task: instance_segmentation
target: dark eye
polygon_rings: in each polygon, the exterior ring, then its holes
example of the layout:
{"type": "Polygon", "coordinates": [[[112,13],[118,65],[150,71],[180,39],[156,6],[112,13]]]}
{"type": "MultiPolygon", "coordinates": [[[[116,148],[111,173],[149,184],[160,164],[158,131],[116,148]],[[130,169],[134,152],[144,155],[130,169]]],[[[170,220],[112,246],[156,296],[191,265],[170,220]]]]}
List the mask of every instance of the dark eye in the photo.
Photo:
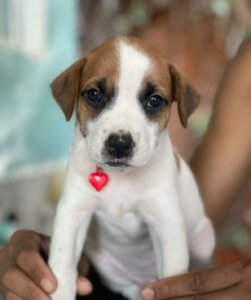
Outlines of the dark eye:
{"type": "Polygon", "coordinates": [[[158,95],[153,95],[151,96],[150,96],[145,104],[145,109],[149,112],[155,112],[159,110],[164,104],[164,101],[162,97],[158,95]]]}
{"type": "Polygon", "coordinates": [[[99,90],[95,89],[91,89],[87,91],[87,96],[88,100],[96,104],[98,104],[101,100],[101,94],[99,90]]]}

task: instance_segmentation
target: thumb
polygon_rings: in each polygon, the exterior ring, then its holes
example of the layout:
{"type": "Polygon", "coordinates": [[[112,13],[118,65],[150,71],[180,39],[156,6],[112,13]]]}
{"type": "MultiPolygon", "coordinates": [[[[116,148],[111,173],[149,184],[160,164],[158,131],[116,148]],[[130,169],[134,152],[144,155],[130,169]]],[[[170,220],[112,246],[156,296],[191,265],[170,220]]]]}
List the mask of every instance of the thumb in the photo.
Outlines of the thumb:
{"type": "Polygon", "coordinates": [[[83,277],[79,277],[77,280],[77,290],[79,295],[83,295],[84,296],[89,294],[93,291],[93,287],[91,283],[88,279],[83,277]]]}
{"type": "Polygon", "coordinates": [[[80,259],[78,266],[78,273],[77,286],[77,290],[79,295],[86,295],[90,294],[93,290],[93,287],[91,283],[86,277],[89,272],[90,268],[90,266],[89,261],[88,261],[86,256],[83,254],[80,259]]]}

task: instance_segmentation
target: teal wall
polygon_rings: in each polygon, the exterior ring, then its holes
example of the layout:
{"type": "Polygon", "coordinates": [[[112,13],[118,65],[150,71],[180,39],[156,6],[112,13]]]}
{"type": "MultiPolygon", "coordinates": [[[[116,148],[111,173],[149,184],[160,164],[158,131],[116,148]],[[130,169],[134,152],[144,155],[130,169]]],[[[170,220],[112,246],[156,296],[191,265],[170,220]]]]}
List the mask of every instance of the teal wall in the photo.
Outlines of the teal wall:
{"type": "Polygon", "coordinates": [[[63,160],[67,155],[73,131],[73,121],[67,124],[61,111],[52,98],[50,91],[49,85],[53,78],[73,62],[77,57],[76,3],[72,0],[46,0],[48,5],[47,28],[47,43],[44,55],[40,58],[29,57],[23,54],[4,46],[0,46],[0,177],[11,175],[15,173],[20,167],[37,164],[45,162],[55,162],[63,160]]]}

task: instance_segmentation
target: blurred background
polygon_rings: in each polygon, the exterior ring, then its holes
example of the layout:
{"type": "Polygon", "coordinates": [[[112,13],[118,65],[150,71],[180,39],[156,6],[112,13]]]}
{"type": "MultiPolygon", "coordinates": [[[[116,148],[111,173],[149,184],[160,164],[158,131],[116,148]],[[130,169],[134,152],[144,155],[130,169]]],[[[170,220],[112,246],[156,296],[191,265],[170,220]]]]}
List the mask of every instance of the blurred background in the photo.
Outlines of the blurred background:
{"type": "MultiPolygon", "coordinates": [[[[207,127],[215,92],[221,75],[227,63],[235,54],[239,46],[246,37],[251,34],[251,0],[245,0],[108,0],[0,0],[0,247],[4,245],[13,231],[19,228],[27,228],[50,234],[52,221],[55,210],[55,204],[59,198],[63,182],[65,166],[73,133],[74,120],[68,123],[52,98],[49,86],[52,79],[77,59],[109,37],[120,35],[135,35],[143,38],[156,47],[180,69],[201,94],[203,101],[190,121],[189,128],[183,131],[174,107],[169,128],[174,145],[186,159],[189,159],[207,127]]],[[[235,207],[219,233],[217,260],[222,261],[238,254],[239,249],[247,249],[251,243],[251,182],[242,191],[235,207]]]]}

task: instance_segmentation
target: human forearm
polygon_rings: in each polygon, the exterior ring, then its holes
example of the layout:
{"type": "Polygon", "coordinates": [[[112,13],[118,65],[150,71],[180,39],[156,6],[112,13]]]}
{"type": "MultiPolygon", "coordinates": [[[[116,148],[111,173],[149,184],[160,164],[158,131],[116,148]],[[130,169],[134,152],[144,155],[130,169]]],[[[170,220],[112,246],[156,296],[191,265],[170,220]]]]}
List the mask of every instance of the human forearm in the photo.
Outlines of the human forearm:
{"type": "Polygon", "coordinates": [[[249,177],[251,170],[251,78],[250,74],[251,58],[251,41],[244,45],[228,68],[224,76],[216,97],[212,117],[209,128],[193,157],[191,162],[191,166],[200,187],[201,192],[205,202],[206,209],[208,214],[216,225],[220,224],[225,215],[228,211],[240,190],[249,177]]]}

